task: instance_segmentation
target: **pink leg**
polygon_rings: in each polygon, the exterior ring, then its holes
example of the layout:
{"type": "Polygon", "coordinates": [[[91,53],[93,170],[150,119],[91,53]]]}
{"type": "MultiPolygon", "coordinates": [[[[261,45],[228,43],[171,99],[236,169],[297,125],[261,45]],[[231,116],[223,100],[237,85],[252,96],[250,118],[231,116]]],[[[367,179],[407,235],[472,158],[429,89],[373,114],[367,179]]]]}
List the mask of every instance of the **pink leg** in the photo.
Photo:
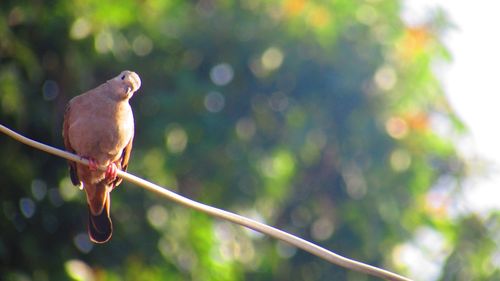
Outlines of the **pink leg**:
{"type": "Polygon", "coordinates": [[[90,158],[84,158],[87,159],[89,162],[89,166],[88,166],[90,171],[97,171],[98,169],[98,165],[96,161],[94,159],[90,158]]]}
{"type": "Polygon", "coordinates": [[[105,176],[108,181],[113,181],[117,176],[117,167],[115,163],[110,163],[107,168],[105,176]]]}

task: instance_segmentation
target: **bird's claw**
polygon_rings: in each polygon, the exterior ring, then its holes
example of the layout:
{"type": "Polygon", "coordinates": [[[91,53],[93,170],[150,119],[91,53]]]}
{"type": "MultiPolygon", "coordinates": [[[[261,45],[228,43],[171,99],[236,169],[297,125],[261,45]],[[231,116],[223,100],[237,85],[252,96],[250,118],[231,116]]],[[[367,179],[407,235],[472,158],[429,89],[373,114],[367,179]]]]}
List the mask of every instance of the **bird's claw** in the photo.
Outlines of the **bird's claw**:
{"type": "Polygon", "coordinates": [[[96,171],[98,170],[98,166],[97,162],[93,159],[91,158],[86,159],[88,160],[89,164],[88,166],[90,171],[96,171]]]}
{"type": "Polygon", "coordinates": [[[117,176],[117,167],[115,163],[110,163],[107,168],[105,175],[106,179],[109,181],[113,181],[117,176]]]}

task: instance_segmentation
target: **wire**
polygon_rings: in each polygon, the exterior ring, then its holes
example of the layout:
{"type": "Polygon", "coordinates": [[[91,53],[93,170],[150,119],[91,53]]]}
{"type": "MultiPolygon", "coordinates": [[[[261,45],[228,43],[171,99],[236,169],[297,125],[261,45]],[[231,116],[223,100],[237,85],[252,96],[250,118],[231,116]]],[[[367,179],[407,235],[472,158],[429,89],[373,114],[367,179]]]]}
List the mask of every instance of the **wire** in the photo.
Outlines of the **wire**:
{"type": "MultiPolygon", "coordinates": [[[[388,280],[401,281],[412,281],[409,279],[389,271],[360,262],[341,256],[315,244],[286,232],[254,220],[189,199],[173,192],[167,189],[124,171],[118,170],[116,175],[145,189],[156,193],[172,201],[192,209],[200,211],[214,217],[232,222],[254,230],[288,243],[304,250],[325,260],[342,267],[361,272],[388,280]]],[[[32,140],[17,133],[0,124],[0,131],[18,141],[25,144],[46,152],[53,154],[71,161],[77,162],[86,165],[90,164],[87,160],[74,154],[52,147],[36,141],[32,140]]],[[[106,167],[98,167],[104,171],[106,167]]]]}

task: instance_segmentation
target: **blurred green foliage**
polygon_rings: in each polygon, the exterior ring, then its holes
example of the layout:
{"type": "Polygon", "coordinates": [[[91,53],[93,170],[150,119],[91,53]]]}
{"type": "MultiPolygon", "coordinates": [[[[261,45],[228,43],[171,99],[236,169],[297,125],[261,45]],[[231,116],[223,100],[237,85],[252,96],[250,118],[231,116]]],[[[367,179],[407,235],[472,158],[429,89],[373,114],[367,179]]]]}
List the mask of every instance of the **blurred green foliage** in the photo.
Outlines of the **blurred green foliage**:
{"type": "MultiPolygon", "coordinates": [[[[0,10],[0,122],[42,142],[62,147],[61,124],[65,105],[70,98],[100,84],[125,69],[135,70],[142,78],[143,86],[131,102],[136,118],[136,138],[129,171],[189,197],[269,223],[352,258],[406,274],[412,266],[411,253],[423,253],[429,280],[485,280],[500,275],[488,262],[494,252],[484,224],[472,216],[454,217],[446,197],[459,186],[465,170],[452,141],[465,130],[448,106],[432,68],[434,62],[449,58],[439,39],[448,26],[439,13],[422,26],[406,26],[400,18],[401,0],[346,1],[263,0],[204,0],[196,1],[128,0],[52,1],[1,1],[0,10]]],[[[84,195],[70,184],[65,161],[0,136],[0,275],[2,280],[230,280],[370,280],[374,278],[346,270],[261,235],[175,205],[124,182],[113,194],[112,214],[115,226],[114,238],[106,245],[92,245],[87,239],[84,195]]]]}

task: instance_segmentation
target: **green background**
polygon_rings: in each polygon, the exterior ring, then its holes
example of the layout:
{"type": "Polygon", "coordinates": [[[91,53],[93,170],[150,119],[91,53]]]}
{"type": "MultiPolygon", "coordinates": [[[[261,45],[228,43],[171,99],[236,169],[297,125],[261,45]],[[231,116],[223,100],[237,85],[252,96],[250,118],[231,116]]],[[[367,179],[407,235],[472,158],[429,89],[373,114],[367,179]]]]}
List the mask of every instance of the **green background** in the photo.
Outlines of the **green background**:
{"type": "MultiPolygon", "coordinates": [[[[348,257],[408,275],[412,264],[425,262],[416,280],[494,280],[500,278],[494,259],[496,231],[500,226],[494,213],[486,219],[458,210],[452,196],[460,191],[467,169],[454,144],[467,131],[449,107],[432,67],[451,58],[440,41],[449,26],[444,11],[435,11],[422,26],[406,26],[400,18],[401,0],[348,1],[262,0],[140,1],[1,1],[0,6],[0,119],[3,124],[41,142],[62,148],[61,127],[65,105],[72,97],[94,87],[127,69],[139,73],[143,85],[131,101],[135,116],[136,134],[129,171],[195,200],[251,217],[295,234],[348,257]],[[420,259],[408,259],[408,248],[423,254],[420,259]]],[[[84,194],[71,185],[65,161],[1,136],[0,141],[0,275],[2,280],[239,280],[378,280],[331,264],[309,254],[259,234],[179,206],[125,182],[112,193],[112,213],[115,230],[112,240],[104,245],[91,245],[86,234],[86,210],[84,194]]]]}

